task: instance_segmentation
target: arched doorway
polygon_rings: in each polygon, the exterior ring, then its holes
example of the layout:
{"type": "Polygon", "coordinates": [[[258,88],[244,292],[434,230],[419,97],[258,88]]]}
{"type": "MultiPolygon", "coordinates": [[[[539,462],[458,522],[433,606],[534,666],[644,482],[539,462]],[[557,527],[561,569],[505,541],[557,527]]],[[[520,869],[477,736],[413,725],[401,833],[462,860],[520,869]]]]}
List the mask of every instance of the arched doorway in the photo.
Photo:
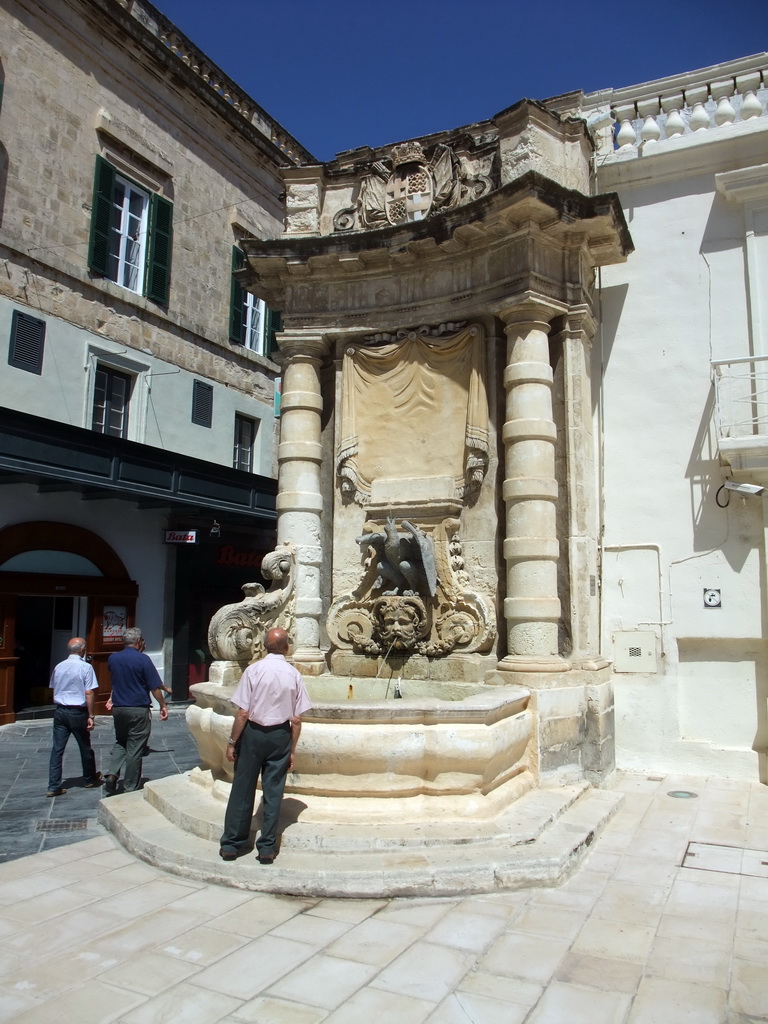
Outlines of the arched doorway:
{"type": "Polygon", "coordinates": [[[134,621],[138,585],[130,578],[120,558],[101,537],[82,527],[54,522],[27,522],[0,529],[0,725],[14,721],[17,713],[51,703],[48,685],[52,665],[65,656],[67,638],[80,632],[88,641],[88,652],[99,680],[97,705],[103,707],[109,695],[110,685],[106,662],[110,652],[120,646],[123,630],[134,621]]]}

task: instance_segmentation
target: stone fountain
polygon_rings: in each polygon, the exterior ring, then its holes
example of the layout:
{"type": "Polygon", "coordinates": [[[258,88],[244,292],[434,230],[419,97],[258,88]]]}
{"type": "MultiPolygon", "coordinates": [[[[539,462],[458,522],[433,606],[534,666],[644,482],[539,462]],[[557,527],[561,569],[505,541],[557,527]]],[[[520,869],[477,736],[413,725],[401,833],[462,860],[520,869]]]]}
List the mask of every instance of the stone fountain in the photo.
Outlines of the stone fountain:
{"type": "Polygon", "coordinates": [[[208,644],[215,659],[208,682],[197,685],[187,720],[200,748],[201,766],[186,776],[148,784],[143,805],[108,802],[109,824],[138,853],[168,868],[240,886],[313,894],[376,895],[489,891],[528,884],[554,884],[567,875],[614,809],[612,695],[610,666],[599,654],[599,607],[596,592],[598,530],[591,394],[592,291],[596,266],[625,258],[632,245],[616,197],[590,195],[590,142],[584,125],[525,102],[472,129],[286,172],[287,228],[282,239],[244,243],[249,259],[241,279],[283,313],[285,326],[278,338],[284,366],[279,447],[278,545],[261,566],[267,585],[245,582],[243,600],[220,609],[211,622],[208,644]],[[228,699],[245,665],[260,654],[264,629],[285,626],[294,640],[293,661],[305,676],[316,707],[306,715],[295,767],[286,787],[281,855],[272,869],[215,860],[232,766],[224,758],[233,709],[228,699]]]}

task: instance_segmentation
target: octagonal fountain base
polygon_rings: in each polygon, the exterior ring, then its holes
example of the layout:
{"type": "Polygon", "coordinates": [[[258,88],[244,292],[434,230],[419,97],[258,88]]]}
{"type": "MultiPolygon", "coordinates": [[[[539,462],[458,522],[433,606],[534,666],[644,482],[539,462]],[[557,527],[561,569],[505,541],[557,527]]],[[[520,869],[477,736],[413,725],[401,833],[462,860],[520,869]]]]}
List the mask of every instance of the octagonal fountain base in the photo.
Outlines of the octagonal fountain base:
{"type": "Polygon", "coordinates": [[[184,877],[248,890],[318,897],[380,897],[475,894],[537,886],[557,886],[571,874],[622,800],[621,795],[583,785],[529,791],[505,814],[479,828],[475,822],[460,827],[404,827],[396,823],[360,826],[306,825],[297,820],[289,798],[281,824],[283,832],[279,857],[272,866],[260,865],[252,852],[229,864],[217,856],[224,808],[196,779],[197,768],[190,773],[148,783],[143,791],[113,797],[100,804],[100,820],[130,852],[162,869],[184,877]]]}
{"type": "MultiPolygon", "coordinates": [[[[188,710],[188,722],[199,746],[203,768],[148,783],[143,791],[102,800],[99,818],[131,852],[161,868],[183,876],[247,889],[311,896],[377,897],[482,893],[535,885],[556,885],[566,879],[620,803],[621,796],[580,782],[555,788],[536,786],[532,719],[528,706],[528,691],[520,687],[461,686],[435,691],[403,686],[404,699],[396,700],[355,683],[355,700],[338,699],[353,684],[326,678],[313,696],[317,706],[305,717],[294,773],[289,776],[280,823],[280,856],[272,866],[262,866],[251,852],[232,863],[220,861],[218,850],[232,769],[224,754],[232,720],[231,685],[201,684],[194,688],[198,704],[188,710]]],[[[253,832],[259,829],[258,800],[253,832]]]]}

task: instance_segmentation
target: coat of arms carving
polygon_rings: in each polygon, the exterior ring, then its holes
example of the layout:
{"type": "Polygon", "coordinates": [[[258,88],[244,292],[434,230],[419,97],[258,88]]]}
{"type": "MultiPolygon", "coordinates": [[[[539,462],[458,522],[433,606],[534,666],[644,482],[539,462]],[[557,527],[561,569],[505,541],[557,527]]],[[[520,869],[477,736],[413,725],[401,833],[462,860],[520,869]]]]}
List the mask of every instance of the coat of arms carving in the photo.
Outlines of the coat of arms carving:
{"type": "Polygon", "coordinates": [[[428,159],[420,143],[413,141],[394,146],[391,153],[391,165],[379,160],[371,166],[371,172],[362,181],[357,210],[361,226],[365,229],[418,221],[439,210],[454,208],[467,193],[467,184],[463,179],[460,162],[450,147],[442,144],[437,145],[428,159]]]}

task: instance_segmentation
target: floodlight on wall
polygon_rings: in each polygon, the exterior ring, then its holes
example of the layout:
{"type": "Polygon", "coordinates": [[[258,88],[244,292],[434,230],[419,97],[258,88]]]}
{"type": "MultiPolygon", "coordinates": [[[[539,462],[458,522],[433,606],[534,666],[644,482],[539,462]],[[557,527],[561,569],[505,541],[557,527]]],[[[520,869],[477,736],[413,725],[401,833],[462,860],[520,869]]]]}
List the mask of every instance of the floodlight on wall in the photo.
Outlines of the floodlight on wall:
{"type": "Polygon", "coordinates": [[[209,535],[212,538],[219,538],[221,534],[221,527],[219,523],[214,519],[213,523],[210,528],[209,535]]]}
{"type": "Polygon", "coordinates": [[[733,491],[743,495],[749,495],[758,496],[762,494],[764,490],[763,486],[742,482],[738,482],[731,480],[726,480],[724,485],[727,490],[733,491]]]}
{"type": "Polygon", "coordinates": [[[749,496],[759,496],[763,494],[765,488],[763,486],[744,482],[737,482],[731,479],[727,479],[718,489],[715,496],[715,503],[721,508],[727,508],[730,502],[730,494],[734,492],[741,495],[743,501],[749,496]],[[721,501],[721,495],[724,495],[725,500],[721,501]]]}

